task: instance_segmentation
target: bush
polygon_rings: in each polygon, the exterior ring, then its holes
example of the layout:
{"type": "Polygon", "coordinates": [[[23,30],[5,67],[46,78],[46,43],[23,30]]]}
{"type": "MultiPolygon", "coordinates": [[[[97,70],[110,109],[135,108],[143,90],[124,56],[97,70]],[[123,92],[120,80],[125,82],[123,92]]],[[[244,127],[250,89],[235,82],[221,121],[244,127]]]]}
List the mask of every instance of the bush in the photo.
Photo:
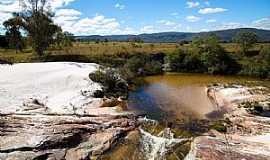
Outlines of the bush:
{"type": "Polygon", "coordinates": [[[141,55],[137,55],[139,56],[134,56],[127,60],[126,64],[125,64],[124,68],[127,68],[132,72],[137,74],[139,71],[139,70],[143,69],[144,66],[146,61],[146,57],[141,55]]]}
{"type": "Polygon", "coordinates": [[[172,53],[166,55],[164,59],[165,63],[167,67],[166,70],[173,71],[182,71],[183,67],[184,69],[183,63],[185,56],[185,54],[183,50],[180,49],[172,53]]]}
{"type": "Polygon", "coordinates": [[[259,55],[258,61],[262,63],[261,64],[269,71],[268,73],[268,76],[270,76],[270,50],[270,46],[266,46],[268,47],[263,47],[260,52],[259,55]]]}
{"type": "Polygon", "coordinates": [[[159,74],[163,72],[162,68],[162,64],[160,62],[156,61],[153,61],[146,63],[144,67],[144,70],[147,75],[154,75],[159,74]]]}
{"type": "Polygon", "coordinates": [[[143,75],[152,75],[162,73],[162,63],[158,61],[152,60],[151,56],[149,55],[143,54],[139,54],[135,56],[134,56],[127,60],[127,62],[124,66],[123,69],[124,67],[126,71],[125,72],[129,74],[130,73],[134,73],[132,74],[140,76],[143,75]]]}
{"type": "Polygon", "coordinates": [[[183,50],[179,50],[176,52],[169,54],[165,57],[165,63],[167,68],[168,66],[167,70],[171,71],[182,72],[197,72],[215,74],[223,74],[234,73],[239,72],[240,68],[239,66],[233,58],[228,54],[225,51],[219,44],[217,40],[214,39],[216,38],[209,38],[205,40],[203,39],[196,40],[193,44],[193,45],[192,49],[185,52],[183,50]]]}
{"type": "Polygon", "coordinates": [[[253,60],[249,60],[248,62],[242,65],[242,69],[240,73],[241,75],[254,76],[262,78],[266,78],[268,77],[270,73],[269,72],[269,68],[263,63],[257,62],[253,60]]]}
{"type": "MultiPolygon", "coordinates": [[[[122,97],[127,98],[128,90],[128,86],[125,80],[123,80],[120,76],[118,72],[112,69],[107,69],[103,70],[99,70],[93,73],[91,73],[89,74],[89,78],[93,81],[99,83],[103,86],[104,95],[107,97],[122,97]]],[[[100,92],[98,95],[102,95],[100,92]]]]}
{"type": "Polygon", "coordinates": [[[204,72],[205,70],[205,68],[200,58],[200,55],[196,53],[189,53],[191,54],[186,54],[186,56],[185,56],[183,64],[186,72],[204,72]]]}

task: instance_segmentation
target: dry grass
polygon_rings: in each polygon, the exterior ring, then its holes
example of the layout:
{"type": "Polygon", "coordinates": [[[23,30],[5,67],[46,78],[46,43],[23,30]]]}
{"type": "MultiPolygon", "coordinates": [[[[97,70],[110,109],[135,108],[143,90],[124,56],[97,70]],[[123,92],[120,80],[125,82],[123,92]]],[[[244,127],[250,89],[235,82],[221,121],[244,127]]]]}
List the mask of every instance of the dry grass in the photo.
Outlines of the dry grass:
{"type": "Polygon", "coordinates": [[[73,54],[85,55],[94,54],[102,54],[102,55],[106,54],[111,54],[133,53],[144,53],[148,54],[152,53],[165,52],[165,53],[172,52],[177,48],[179,47],[178,44],[172,43],[159,43],[155,44],[147,43],[138,43],[118,42],[96,43],[92,42],[88,43],[79,42],[81,43],[74,43],[72,47],[65,48],[62,50],[55,50],[51,49],[50,51],[54,54],[56,53],[73,54]]]}
{"type": "MultiPolygon", "coordinates": [[[[189,44],[184,45],[180,45],[176,43],[143,43],[121,42],[105,42],[107,43],[102,42],[98,43],[92,42],[75,42],[72,47],[66,47],[61,49],[52,47],[45,53],[53,56],[58,56],[71,55],[91,57],[92,56],[104,56],[109,55],[107,56],[120,55],[126,55],[139,53],[152,54],[163,52],[164,53],[169,53],[174,52],[177,48],[187,49],[191,48],[189,44]]],[[[15,50],[7,49],[0,49],[0,59],[5,60],[12,62],[32,62],[41,61],[40,57],[36,56],[37,55],[32,52],[31,48],[23,49],[23,52],[16,54],[15,50]]],[[[230,43],[223,43],[222,45],[226,50],[228,52],[237,52],[239,49],[236,44],[230,43]]],[[[269,42],[268,44],[258,44],[252,49],[257,51],[266,45],[270,46],[269,42]]]]}

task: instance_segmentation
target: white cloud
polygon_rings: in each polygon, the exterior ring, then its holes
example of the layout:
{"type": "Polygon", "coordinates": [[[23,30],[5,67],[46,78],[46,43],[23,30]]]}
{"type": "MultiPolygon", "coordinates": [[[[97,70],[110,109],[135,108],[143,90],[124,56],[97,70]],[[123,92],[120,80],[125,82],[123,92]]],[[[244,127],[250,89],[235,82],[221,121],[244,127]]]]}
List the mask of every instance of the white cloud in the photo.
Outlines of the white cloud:
{"type": "Polygon", "coordinates": [[[206,28],[204,28],[199,31],[201,32],[208,32],[210,30],[206,28]]]}
{"type": "Polygon", "coordinates": [[[188,22],[196,22],[200,20],[201,18],[200,17],[192,16],[187,16],[186,19],[188,22]]]}
{"type": "Polygon", "coordinates": [[[195,8],[199,6],[200,4],[201,3],[197,2],[188,1],[187,3],[186,1],[187,8],[195,8]]]}
{"type": "MultiPolygon", "coordinates": [[[[95,35],[93,34],[105,35],[118,34],[124,31],[120,28],[120,23],[114,18],[108,18],[102,15],[97,14],[97,15],[91,18],[87,17],[88,18],[78,19],[80,18],[75,19],[76,16],[75,15],[74,19],[58,19],[58,23],[62,23],[61,28],[62,26],[63,30],[73,33],[77,35],[95,35]]],[[[128,28],[129,30],[131,29],[129,28],[128,28]]]]}
{"type": "Polygon", "coordinates": [[[13,0],[1,0],[0,4],[7,5],[11,4],[15,1],[13,0]]]}
{"type": "Polygon", "coordinates": [[[236,22],[229,22],[225,23],[225,22],[215,28],[219,29],[217,30],[220,30],[233,29],[246,27],[246,25],[236,22]]]}
{"type": "Polygon", "coordinates": [[[0,12],[3,13],[11,13],[20,11],[19,1],[14,0],[12,1],[5,1],[0,3],[0,12]]]}
{"type": "MultiPolygon", "coordinates": [[[[175,22],[174,23],[173,21],[174,25],[161,25],[163,24],[159,25],[148,25],[144,26],[141,28],[139,33],[136,34],[143,33],[154,33],[165,32],[169,32],[180,31],[182,29],[182,25],[175,22]]],[[[162,21],[161,21],[162,23],[164,22],[162,21]]]]}
{"type": "Polygon", "coordinates": [[[157,23],[167,26],[171,26],[176,25],[176,23],[172,21],[166,20],[160,20],[158,21],[157,22],[157,23]]]}
{"type": "Polygon", "coordinates": [[[186,32],[192,32],[193,31],[191,27],[190,26],[186,26],[185,29],[186,32]]]}
{"type": "Polygon", "coordinates": [[[263,18],[252,22],[251,26],[257,28],[263,29],[267,29],[270,30],[270,17],[265,17],[267,18],[263,18]]]}
{"type": "Polygon", "coordinates": [[[115,3],[115,8],[122,10],[125,9],[125,5],[117,3],[116,5],[115,3]]]}
{"type": "Polygon", "coordinates": [[[68,5],[72,2],[76,0],[52,0],[50,3],[50,7],[54,10],[60,8],[61,8],[68,5]]]}
{"type": "Polygon", "coordinates": [[[81,12],[74,9],[60,9],[56,11],[55,16],[57,17],[64,16],[62,17],[73,16],[80,16],[82,13],[81,12]]]}
{"type": "Polygon", "coordinates": [[[199,12],[201,14],[210,14],[224,12],[229,10],[222,8],[202,8],[204,9],[200,9],[199,12]]]}
{"type": "Polygon", "coordinates": [[[4,21],[5,21],[12,17],[12,14],[11,13],[20,11],[19,2],[15,0],[1,0],[0,5],[0,33],[3,34],[4,34],[5,30],[4,32],[4,26],[2,25],[4,21]]]}
{"type": "Polygon", "coordinates": [[[218,21],[215,19],[209,19],[205,21],[207,22],[205,23],[214,23],[218,21]]]}
{"type": "Polygon", "coordinates": [[[141,33],[154,33],[154,26],[150,25],[146,25],[148,26],[143,26],[140,30],[141,33]]]}

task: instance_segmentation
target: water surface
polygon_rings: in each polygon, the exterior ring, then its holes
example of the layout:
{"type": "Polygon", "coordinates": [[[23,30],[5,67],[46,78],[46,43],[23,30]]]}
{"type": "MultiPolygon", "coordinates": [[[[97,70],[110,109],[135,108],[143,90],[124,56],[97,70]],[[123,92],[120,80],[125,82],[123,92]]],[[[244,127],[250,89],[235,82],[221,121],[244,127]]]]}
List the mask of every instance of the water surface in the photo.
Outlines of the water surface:
{"type": "Polygon", "coordinates": [[[158,120],[166,119],[167,120],[171,120],[189,118],[194,118],[198,119],[211,118],[215,117],[212,113],[216,113],[217,109],[216,105],[207,97],[206,86],[212,83],[220,83],[253,84],[258,84],[262,82],[254,78],[235,76],[217,76],[201,74],[171,74],[163,75],[146,77],[144,80],[145,84],[141,86],[136,90],[130,93],[129,98],[129,108],[137,111],[140,113],[145,114],[150,118],[158,120]],[[213,117],[208,116],[212,115],[213,117]]]}

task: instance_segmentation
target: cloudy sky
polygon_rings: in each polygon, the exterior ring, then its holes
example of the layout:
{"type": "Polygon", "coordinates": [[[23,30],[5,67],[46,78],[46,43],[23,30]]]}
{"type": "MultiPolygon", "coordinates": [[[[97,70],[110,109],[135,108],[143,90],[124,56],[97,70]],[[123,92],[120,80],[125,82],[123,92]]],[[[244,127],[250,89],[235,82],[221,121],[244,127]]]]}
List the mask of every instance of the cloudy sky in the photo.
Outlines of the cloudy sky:
{"type": "MultiPolygon", "coordinates": [[[[270,0],[51,0],[51,7],[55,13],[54,21],[63,28],[63,30],[68,31],[77,35],[93,35],[97,34],[102,35],[127,34],[135,34],[174,31],[181,32],[195,32],[226,29],[245,27],[250,27],[270,30],[270,0]]],[[[19,0],[0,0],[0,23],[11,17],[11,12],[20,11],[19,0]]],[[[4,33],[3,25],[0,25],[0,33],[4,33]]]]}

